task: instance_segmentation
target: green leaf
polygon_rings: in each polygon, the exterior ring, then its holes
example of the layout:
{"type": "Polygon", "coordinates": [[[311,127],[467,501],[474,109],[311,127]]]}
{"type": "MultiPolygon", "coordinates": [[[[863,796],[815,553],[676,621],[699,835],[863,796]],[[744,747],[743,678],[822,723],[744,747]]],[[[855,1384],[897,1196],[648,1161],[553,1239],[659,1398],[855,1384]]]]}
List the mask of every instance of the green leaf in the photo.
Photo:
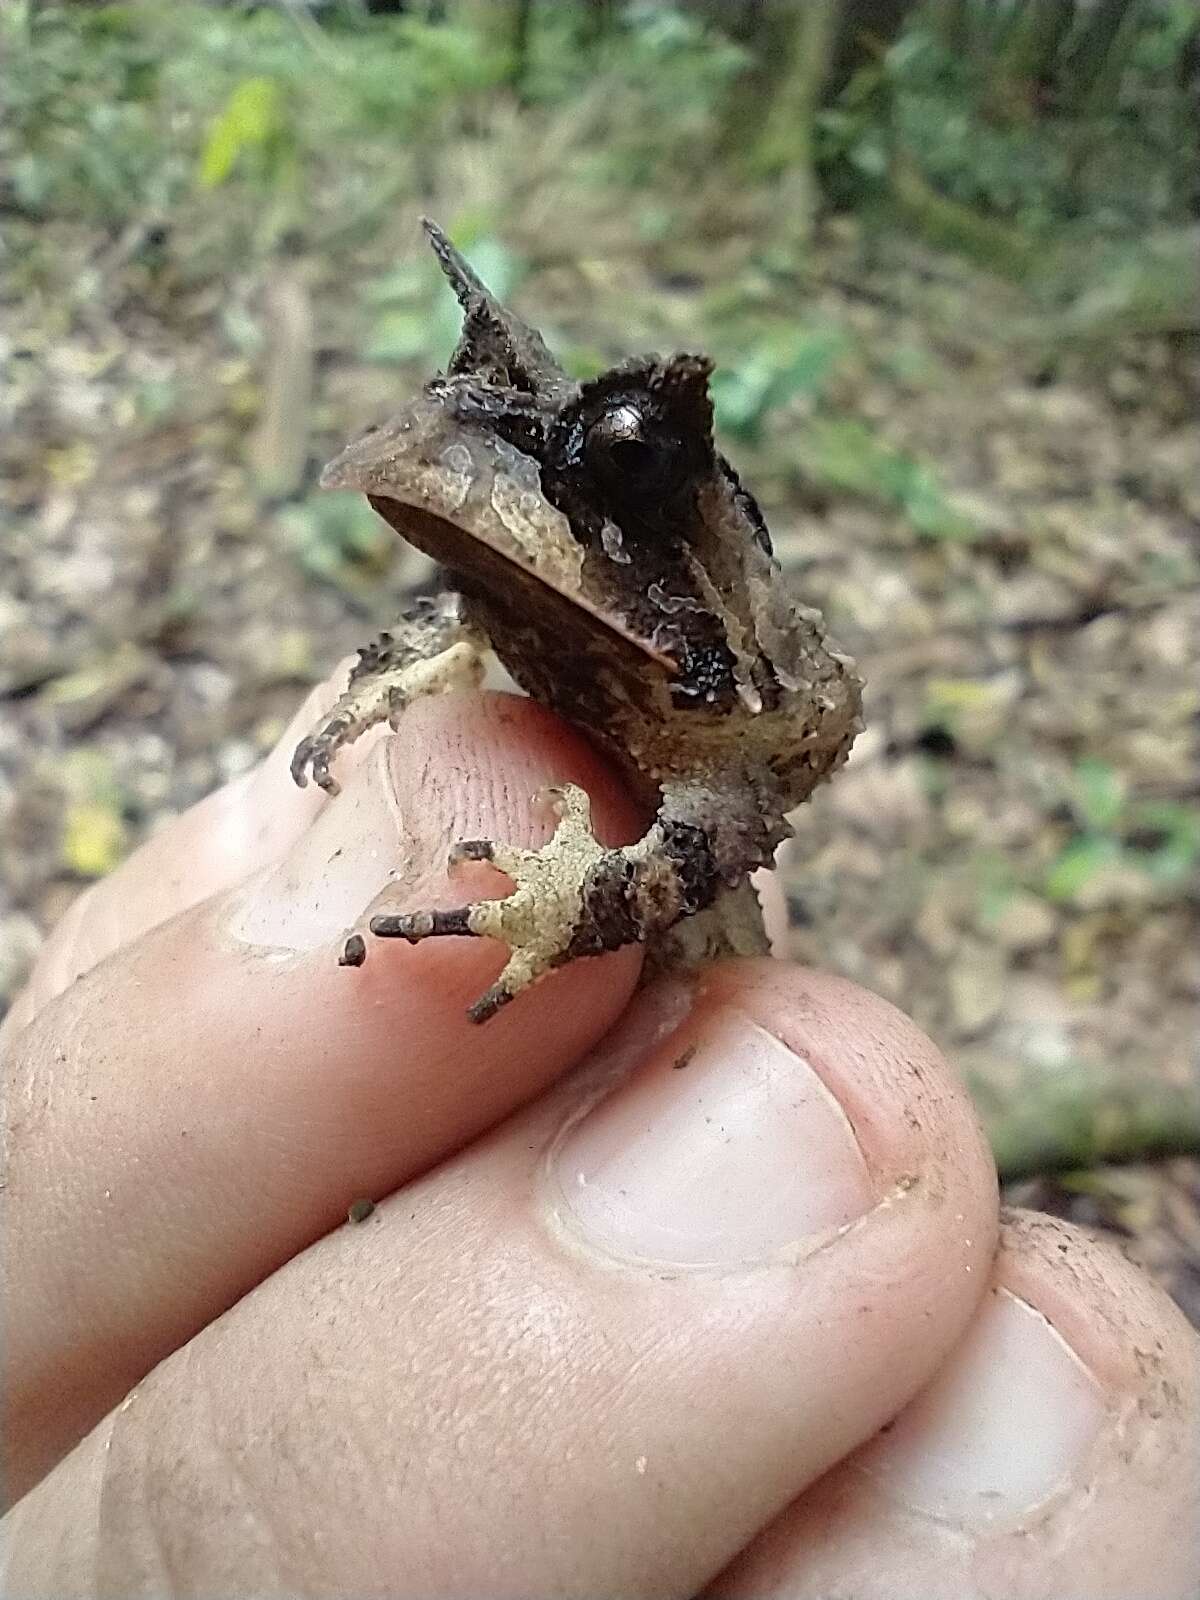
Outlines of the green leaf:
{"type": "Polygon", "coordinates": [[[423,296],[428,282],[427,264],[424,258],[403,263],[388,273],[369,282],[363,291],[364,297],[369,303],[384,305],[396,303],[408,303],[423,296]]]}
{"type": "Polygon", "coordinates": [[[806,465],[818,480],[836,489],[878,497],[883,489],[882,468],[885,456],[871,431],[858,419],[843,417],[817,416],[810,419],[804,431],[803,452],[806,465]]]}
{"type": "Polygon", "coordinates": [[[60,769],[61,781],[68,798],[60,844],[61,859],[68,870],[81,877],[98,878],[112,870],[126,853],[128,842],[120,789],[112,761],[100,752],[78,749],[65,756],[60,769]]]}
{"type": "Polygon", "coordinates": [[[714,374],[710,384],[717,428],[720,432],[748,440],[757,436],[768,408],[774,373],[772,364],[759,352],[749,357],[736,367],[719,368],[714,374]]]}
{"type": "Polygon", "coordinates": [[[936,540],[968,540],[974,537],[976,530],[970,518],[951,503],[930,467],[912,461],[900,502],[909,520],[917,533],[936,540]]]}
{"type": "Polygon", "coordinates": [[[802,396],[818,397],[837,363],[848,347],[848,339],[840,329],[829,327],[784,330],[773,328],[761,336],[739,360],[718,369],[711,384],[718,428],[722,431],[749,440],[756,439],[767,416],[802,396]]]}
{"type": "Polygon", "coordinates": [[[302,568],[312,576],[354,593],[369,581],[376,582],[393,554],[395,542],[392,532],[359,495],[348,493],[319,493],[304,501],[284,508],[278,515],[293,551],[302,568]]]}
{"type": "Polygon", "coordinates": [[[62,859],[68,869],[79,876],[90,878],[102,878],[117,865],[125,853],[127,844],[125,824],[118,810],[100,802],[77,802],[67,809],[62,840],[62,859]]]}
{"type": "Polygon", "coordinates": [[[781,366],[772,400],[774,405],[781,405],[801,395],[817,396],[823,389],[836,363],[847,350],[848,340],[839,329],[825,328],[802,331],[786,354],[786,359],[781,366]]]}
{"type": "Polygon", "coordinates": [[[268,77],[251,77],[238,84],[210,129],[200,161],[198,175],[201,187],[214,188],[226,181],[244,152],[248,150],[264,150],[281,135],[284,129],[282,102],[278,84],[268,77]]]}
{"type": "Polygon", "coordinates": [[[1085,828],[1099,832],[1112,829],[1118,822],[1125,808],[1127,792],[1125,777],[1101,758],[1085,757],[1077,763],[1074,773],[1074,807],[1085,828]]]}
{"type": "Polygon", "coordinates": [[[557,347],[559,363],[570,376],[581,381],[593,378],[611,366],[611,359],[598,346],[567,343],[559,343],[557,347]]]}
{"type": "Polygon", "coordinates": [[[1200,809],[1170,802],[1140,805],[1128,818],[1129,836],[1128,855],[1139,862],[1155,883],[1164,888],[1185,886],[1191,882],[1200,863],[1200,809]],[[1137,842],[1149,835],[1157,835],[1155,842],[1148,844],[1137,842]]]}
{"type": "Polygon", "coordinates": [[[1077,837],[1064,850],[1048,871],[1043,888],[1047,898],[1058,903],[1069,902],[1076,899],[1095,876],[1120,862],[1122,853],[1119,841],[1108,835],[1090,834],[1077,837]]]}

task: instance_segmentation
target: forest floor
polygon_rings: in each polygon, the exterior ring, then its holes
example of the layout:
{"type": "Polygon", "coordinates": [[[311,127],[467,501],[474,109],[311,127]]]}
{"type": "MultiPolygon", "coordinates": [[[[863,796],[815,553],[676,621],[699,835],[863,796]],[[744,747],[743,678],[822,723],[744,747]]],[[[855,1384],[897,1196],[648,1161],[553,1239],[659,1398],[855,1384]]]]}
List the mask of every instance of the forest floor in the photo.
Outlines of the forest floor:
{"type": "MultiPolygon", "coordinates": [[[[784,863],[798,958],[840,971],[904,1007],[969,1075],[1016,1198],[1117,1232],[1200,1323],[1200,1165],[1186,1153],[1152,1163],[1099,1164],[1141,1145],[1196,1147],[1198,766],[1196,762],[1200,360],[1194,340],[1131,336],[1102,344],[1060,340],[1009,285],[903,238],[837,219],[824,229],[807,274],[756,261],[744,230],[644,246],[630,226],[587,224],[544,204],[485,244],[502,276],[518,263],[520,310],[583,365],[647,347],[712,347],[731,373],[721,398],[729,454],[757,493],[796,591],[821,609],[868,679],[867,727],[848,768],[803,811],[784,863]]],[[[0,1004],[18,988],[48,927],[86,883],[182,808],[255,762],[274,741],[307,685],[394,615],[423,567],[362,509],[313,491],[321,460],[430,372],[427,329],[450,316],[421,253],[414,204],[366,245],[197,271],[172,235],[135,227],[116,237],[64,221],[40,227],[36,271],[18,240],[1,268],[0,425],[0,1004]]]]}

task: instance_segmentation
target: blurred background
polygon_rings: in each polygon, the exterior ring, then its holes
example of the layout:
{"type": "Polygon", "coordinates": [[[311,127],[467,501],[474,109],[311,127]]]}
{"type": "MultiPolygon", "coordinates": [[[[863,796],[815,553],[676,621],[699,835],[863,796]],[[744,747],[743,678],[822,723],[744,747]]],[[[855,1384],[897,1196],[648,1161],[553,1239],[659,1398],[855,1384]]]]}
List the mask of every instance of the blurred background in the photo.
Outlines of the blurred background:
{"type": "Polygon", "coordinates": [[[824,613],[869,680],[868,725],[849,768],[803,811],[785,866],[796,957],[842,971],[909,1010],[968,1074],[1014,1198],[1114,1230],[1200,1321],[1200,1090],[1196,1071],[1200,494],[1200,14],[1193,0],[574,0],[97,4],[5,0],[0,17],[0,1002],[12,996],[65,905],[156,827],[269,749],[307,686],[396,614],[425,571],[361,501],[314,491],[320,464],[445,360],[459,319],[416,225],[429,211],[581,377],[632,351],[701,347],[714,356],[722,443],[762,502],[792,584],[824,613]]]}

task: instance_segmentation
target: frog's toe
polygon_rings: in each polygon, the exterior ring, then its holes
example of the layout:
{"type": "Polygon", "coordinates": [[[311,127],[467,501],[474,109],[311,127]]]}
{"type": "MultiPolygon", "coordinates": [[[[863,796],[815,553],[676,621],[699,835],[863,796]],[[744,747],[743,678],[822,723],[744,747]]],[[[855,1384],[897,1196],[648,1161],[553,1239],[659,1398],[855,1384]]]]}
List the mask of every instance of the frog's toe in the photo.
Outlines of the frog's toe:
{"type": "Polygon", "coordinates": [[[476,687],[482,678],[483,641],[460,622],[455,611],[429,609],[404,620],[362,650],[347,687],[323,722],[298,744],[289,770],[297,784],[304,787],[310,775],[319,788],[334,796],[340,789],[330,770],[335,755],[372,728],[385,724],[395,727],[403,708],[417,698],[456,689],[476,687]]]}
{"type": "MultiPolygon", "coordinates": [[[[464,936],[494,938],[509,946],[510,956],[498,979],[470,1009],[471,1020],[483,1023],[544,973],[578,956],[616,947],[589,936],[594,920],[594,890],[605,861],[623,854],[600,846],[591,830],[590,803],[584,791],[571,785],[550,792],[560,819],[551,840],[540,849],[526,849],[485,840],[466,841],[455,846],[449,854],[452,867],[466,861],[489,861],[513,880],[514,890],[507,898],[482,900],[451,910],[380,914],[370,920],[371,933],[416,943],[431,937],[464,936]]],[[[615,943],[631,942],[624,936],[615,943]]]]}

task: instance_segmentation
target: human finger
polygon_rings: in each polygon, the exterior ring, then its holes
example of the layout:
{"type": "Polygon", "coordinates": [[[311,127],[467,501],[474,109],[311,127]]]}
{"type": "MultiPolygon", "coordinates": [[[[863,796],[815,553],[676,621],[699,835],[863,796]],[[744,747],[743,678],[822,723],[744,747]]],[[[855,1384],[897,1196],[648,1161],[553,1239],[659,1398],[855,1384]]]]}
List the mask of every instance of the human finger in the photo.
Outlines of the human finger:
{"type": "Polygon", "coordinates": [[[1197,1337],[1171,1300],[1115,1250],[1057,1219],[1018,1212],[1008,1214],[990,1289],[959,1347],[929,1387],[890,1427],[797,1500],[710,1588],[721,1600],[807,1600],[841,1593],[872,1600],[1044,1600],[1188,1600],[1200,1591],[1200,1358],[1197,1337]]]}
{"type": "Polygon", "coordinates": [[[465,1012],[495,976],[504,954],[492,941],[445,940],[414,947],[376,940],[358,971],[336,963],[346,929],[384,889],[390,906],[450,905],[473,893],[503,893],[504,878],[482,863],[446,878],[446,846],[460,836],[537,843],[552,823],[536,797],[549,783],[578,782],[595,797],[599,832],[614,842],[637,836],[641,821],[593,751],[535,703],[506,696],[454,696],[410,707],[403,737],[383,741],[279,863],[242,886],[183,912],[92,968],[9,1041],[6,1243],[8,1257],[7,1428],[11,1488],[25,1488],[152,1366],[282,1262],[335,1224],[355,1198],[383,1196],[505,1115],[571,1065],[619,1016],[636,980],[641,956],[633,949],[561,969],[481,1028],[465,1012]]]}
{"type": "Polygon", "coordinates": [[[13,1574],[31,1595],[65,1592],[80,1572],[104,1593],[468,1595],[691,1595],[834,1461],[877,1431],[928,1380],[961,1334],[986,1286],[995,1237],[995,1172],[966,1098],[930,1044],[886,1003],[835,979],[762,961],[722,965],[689,991],[675,981],[643,995],[589,1066],[490,1135],[385,1202],[365,1226],[333,1233],[286,1266],[154,1372],[13,1514],[13,1574]]]}

